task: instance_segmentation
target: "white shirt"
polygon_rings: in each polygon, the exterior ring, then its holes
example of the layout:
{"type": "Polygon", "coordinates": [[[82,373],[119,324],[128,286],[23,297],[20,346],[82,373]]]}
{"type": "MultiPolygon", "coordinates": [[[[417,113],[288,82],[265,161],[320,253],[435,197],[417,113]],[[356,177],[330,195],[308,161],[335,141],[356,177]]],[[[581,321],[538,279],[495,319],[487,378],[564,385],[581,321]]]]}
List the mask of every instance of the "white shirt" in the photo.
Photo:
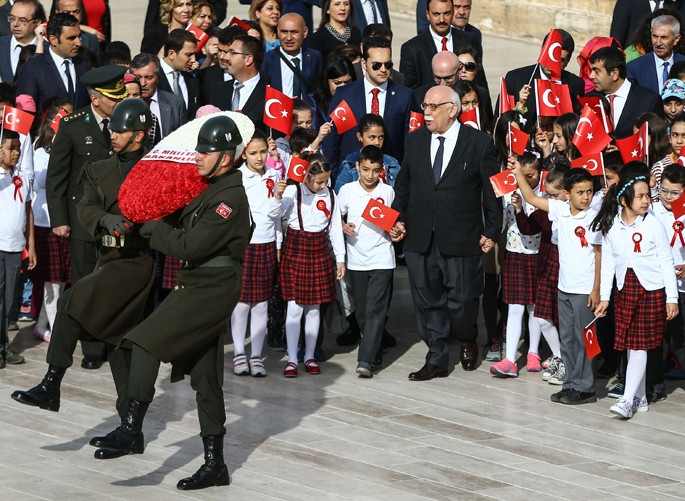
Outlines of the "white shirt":
{"type": "MultiPolygon", "coordinates": [[[[294,74],[286,63],[279,57],[280,62],[282,90],[281,91],[288,96],[293,96],[293,86],[294,74]]],[[[277,50],[280,50],[286,58],[290,61],[293,66],[296,66],[292,59],[296,57],[300,60],[299,66],[301,72],[302,71],[303,65],[303,59],[302,50],[301,48],[297,56],[293,56],[285,53],[280,46],[277,50]]]]}
{"type": "Polygon", "coordinates": [[[451,127],[442,135],[436,134],[431,134],[431,141],[430,154],[431,164],[432,166],[440,143],[437,137],[444,137],[445,139],[444,144],[443,159],[441,175],[444,173],[453,152],[456,146],[460,125],[459,120],[455,120],[451,127]]]}
{"type": "Polygon", "coordinates": [[[297,202],[297,185],[291,185],[286,188],[281,201],[277,201],[281,206],[281,214],[288,218],[288,227],[298,230],[302,229],[309,232],[320,232],[329,229],[329,236],[337,262],[345,262],[345,245],[342,228],[339,203],[335,203],[332,213],[329,188],[325,188],[317,193],[313,193],[304,183],[300,183],[301,193],[301,216],[305,228],[300,228],[298,217],[297,202]],[[324,205],[330,215],[330,219],[323,210],[316,206],[324,205]],[[323,204],[318,203],[323,200],[323,204]]]}
{"type": "Polygon", "coordinates": [[[602,241],[601,233],[592,231],[590,226],[597,213],[592,207],[586,209],[575,215],[571,215],[569,202],[549,199],[549,217],[550,221],[559,223],[557,228],[560,266],[558,287],[560,291],[571,294],[591,294],[594,285],[595,253],[593,245],[601,245],[602,241]],[[577,229],[585,234],[586,246],[582,246],[582,240],[576,233],[577,229]]]}
{"type": "Polygon", "coordinates": [[[381,91],[378,93],[379,109],[379,115],[383,116],[384,114],[387,92],[388,83],[386,82],[377,87],[375,86],[365,77],[364,80],[365,97],[366,105],[366,112],[371,114],[372,106],[372,97],[373,99],[372,89],[377,88],[381,91]]]}
{"type": "MultiPolygon", "coordinates": [[[[54,51],[51,47],[48,52],[52,58],[57,68],[65,88],[68,92],[69,87],[65,69],[66,68],[65,63],[66,59],[63,58],[54,52],[54,51]]],[[[77,88],[77,82],[75,68],[73,62],[73,60],[69,59],[69,72],[71,76],[73,86],[75,92],[77,88]]],[[[36,103],[37,105],[40,103],[36,103]]]]}
{"type": "Polygon", "coordinates": [[[380,23],[384,23],[377,2],[376,5],[377,20],[374,19],[373,12],[371,5],[373,1],[375,4],[375,0],[363,0],[362,5],[363,10],[365,18],[368,24],[380,23]]]}
{"type": "MultiPolygon", "coordinates": [[[[246,102],[249,98],[256,87],[260,79],[260,73],[251,78],[243,82],[243,87],[240,89],[239,110],[242,110],[246,102]]],[[[235,80],[234,82],[234,93],[235,91],[235,80]]]]}
{"type": "Polygon", "coordinates": [[[251,215],[256,226],[249,244],[276,242],[281,235],[280,228],[280,217],[281,207],[275,200],[276,185],[280,179],[279,173],[273,169],[266,168],[263,176],[250,170],[245,164],[238,169],[242,174],[242,182],[248,199],[251,215]]]}
{"type": "MultiPolygon", "coordinates": [[[[434,32],[432,26],[429,26],[429,31],[436,47],[437,51],[440,52],[442,51],[442,40],[444,37],[439,35],[434,32]]],[[[453,52],[454,47],[453,46],[453,40],[452,38],[451,27],[449,31],[445,36],[447,39],[446,47],[447,45],[447,50],[453,52]]]]}
{"type": "MultiPolygon", "coordinates": [[[[512,194],[516,193],[521,196],[523,212],[528,216],[535,211],[535,207],[525,201],[522,196],[518,188],[515,192],[508,194],[503,197],[504,211],[504,222],[506,233],[506,250],[512,252],[524,254],[538,254],[541,237],[541,232],[534,235],[522,235],[517,225],[515,209],[511,202],[512,194]]],[[[534,190],[534,193],[539,196],[545,196],[540,194],[540,182],[534,190]]]]}
{"type": "Polygon", "coordinates": [[[151,113],[155,115],[157,119],[157,130],[159,134],[160,139],[166,136],[168,132],[163,130],[161,117],[160,112],[159,100],[158,95],[158,91],[156,88],[154,95],[151,96],[149,106],[151,113]]]}
{"type": "Polygon", "coordinates": [[[363,271],[395,268],[395,255],[389,233],[363,218],[362,215],[370,199],[381,199],[385,205],[390,206],[395,198],[394,190],[388,185],[379,182],[372,192],[367,192],[361,185],[359,181],[344,184],[338,194],[337,201],[342,216],[347,215],[347,222],[355,224],[355,236],[345,235],[347,246],[347,267],[351,270],[363,271]]]}
{"type": "MultiPolygon", "coordinates": [[[[676,220],[672,211],[666,210],[661,202],[657,201],[652,205],[654,213],[665,228],[673,260],[675,265],[681,265],[685,264],[685,233],[685,215],[677,220],[683,225],[681,231],[678,235],[675,230],[676,226],[676,220]]],[[[678,291],[685,292],[685,279],[677,278],[678,291]]]]}
{"type": "MultiPolygon", "coordinates": [[[[631,86],[631,82],[626,78],[622,85],[614,95],[616,96],[613,101],[613,116],[612,116],[614,125],[618,123],[621,115],[626,103],[627,99],[631,86]]],[[[607,99],[609,99],[609,94],[606,95],[607,99]]]]}
{"type": "Polygon", "coordinates": [[[183,74],[179,71],[175,70],[165,62],[163,58],[160,61],[160,67],[167,79],[170,88],[173,93],[174,89],[174,73],[178,72],[178,81],[182,96],[186,105],[186,108],[188,108],[188,91],[183,74]]]}
{"type": "Polygon", "coordinates": [[[652,291],[666,287],[667,303],[678,303],[678,293],[673,260],[666,231],[663,224],[658,224],[654,215],[649,212],[639,217],[631,224],[626,224],[618,213],[610,230],[603,238],[602,248],[600,298],[609,301],[615,275],[618,290],[623,289],[627,269],[632,268],[644,290],[652,291]],[[639,251],[636,243],[639,239],[639,251]]]}
{"type": "Polygon", "coordinates": [[[46,185],[47,169],[49,161],[49,154],[44,148],[40,148],[34,151],[34,172],[35,176],[33,184],[34,196],[32,202],[32,208],[34,216],[34,225],[47,228],[51,228],[46,197],[46,185]]]}
{"type": "MultiPolygon", "coordinates": [[[[12,72],[16,75],[17,66],[18,66],[20,52],[23,45],[22,46],[12,34],[10,41],[10,57],[12,72]]],[[[38,42],[35,36],[34,39],[26,45],[32,44],[37,46],[38,42]]],[[[10,81],[6,83],[11,83],[10,81]]]]}
{"type": "Polygon", "coordinates": [[[674,62],[674,56],[673,52],[668,60],[664,60],[660,58],[653,51],[653,57],[654,57],[659,89],[663,89],[664,83],[663,74],[664,68],[664,64],[668,64],[668,70],[672,69],[674,62]]]}
{"type": "Polygon", "coordinates": [[[31,202],[32,194],[32,180],[16,170],[13,174],[0,167],[0,212],[2,216],[0,220],[0,251],[9,252],[22,252],[26,245],[25,235],[26,221],[26,204],[31,202]],[[22,181],[22,185],[16,193],[15,198],[15,187],[13,179],[17,175],[22,181]]]}

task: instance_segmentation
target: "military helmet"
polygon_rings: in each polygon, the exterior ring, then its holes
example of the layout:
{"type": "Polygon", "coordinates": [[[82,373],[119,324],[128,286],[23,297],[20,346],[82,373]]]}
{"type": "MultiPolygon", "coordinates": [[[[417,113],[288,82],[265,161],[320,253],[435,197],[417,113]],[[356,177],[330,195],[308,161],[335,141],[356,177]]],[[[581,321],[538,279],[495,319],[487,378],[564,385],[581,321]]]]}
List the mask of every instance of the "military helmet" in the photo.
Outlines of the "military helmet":
{"type": "Polygon", "coordinates": [[[125,99],[118,103],[114,109],[110,118],[109,129],[116,132],[131,131],[146,131],[151,127],[153,122],[152,115],[146,103],[142,99],[134,98],[129,99],[125,99]]]}
{"type": "Polygon", "coordinates": [[[209,119],[202,125],[198,134],[197,143],[195,150],[202,153],[233,150],[242,143],[242,137],[238,128],[234,121],[230,118],[226,116],[217,116],[209,119]]]}

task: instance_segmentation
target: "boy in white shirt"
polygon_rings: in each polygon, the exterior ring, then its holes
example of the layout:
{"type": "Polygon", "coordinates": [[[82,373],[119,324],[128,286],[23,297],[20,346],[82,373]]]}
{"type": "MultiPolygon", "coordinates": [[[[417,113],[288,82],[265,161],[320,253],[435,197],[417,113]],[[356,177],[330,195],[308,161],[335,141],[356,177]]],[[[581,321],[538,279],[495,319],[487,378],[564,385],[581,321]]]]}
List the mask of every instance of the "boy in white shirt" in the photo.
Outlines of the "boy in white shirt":
{"type": "Polygon", "coordinates": [[[362,332],[358,353],[358,364],[356,370],[360,377],[372,377],[375,367],[375,361],[380,347],[385,320],[389,306],[395,257],[389,233],[361,217],[371,198],[389,206],[393,203],[394,191],[392,187],[379,181],[383,166],[383,152],[376,146],[370,145],[362,148],[356,167],[360,175],[359,180],[345,185],[339,190],[338,199],[341,214],[347,220],[343,224],[343,231],[346,236],[348,274],[354,299],[356,316],[362,332]]]}
{"type": "Polygon", "coordinates": [[[568,202],[543,198],[536,195],[526,182],[517,160],[510,158],[509,168],[514,170],[520,190],[525,200],[536,207],[549,213],[549,220],[557,224],[560,267],[558,304],[559,308],[559,328],[562,358],[565,366],[566,374],[561,391],[550,396],[552,401],[572,405],[596,402],[592,365],[586,354],[583,337],[586,326],[594,320],[593,312],[599,303],[601,249],[602,235],[590,227],[598,211],[591,207],[593,195],[593,179],[589,172],[580,168],[572,168],[564,174],[564,190],[567,194],[568,202]]]}

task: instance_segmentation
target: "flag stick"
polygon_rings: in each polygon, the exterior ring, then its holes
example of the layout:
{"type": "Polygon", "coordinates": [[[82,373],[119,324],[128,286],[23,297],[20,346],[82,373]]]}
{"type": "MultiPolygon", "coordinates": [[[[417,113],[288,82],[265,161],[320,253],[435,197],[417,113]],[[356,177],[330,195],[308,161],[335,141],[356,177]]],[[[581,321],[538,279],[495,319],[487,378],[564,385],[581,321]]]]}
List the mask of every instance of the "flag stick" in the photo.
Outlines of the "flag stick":
{"type": "Polygon", "coordinates": [[[511,122],[509,122],[508,125],[508,134],[509,150],[509,154],[511,157],[512,153],[512,143],[511,126],[511,122]]]}
{"type": "Polygon", "coordinates": [[[536,72],[539,66],[539,62],[538,64],[537,62],[532,73],[529,80],[528,85],[531,85],[531,81],[532,82],[536,72]]]}
{"type": "Polygon", "coordinates": [[[647,140],[648,144],[645,145],[646,157],[646,162],[647,166],[651,168],[649,161],[649,122],[645,122],[646,126],[647,140]]]}
{"type": "Polygon", "coordinates": [[[3,106],[2,111],[2,119],[0,122],[0,146],[2,143],[3,133],[4,129],[5,113],[5,107],[7,106],[3,106]]]}
{"type": "Polygon", "coordinates": [[[585,329],[589,328],[599,317],[600,319],[600,316],[595,316],[595,317],[589,324],[585,326],[585,329]]]}

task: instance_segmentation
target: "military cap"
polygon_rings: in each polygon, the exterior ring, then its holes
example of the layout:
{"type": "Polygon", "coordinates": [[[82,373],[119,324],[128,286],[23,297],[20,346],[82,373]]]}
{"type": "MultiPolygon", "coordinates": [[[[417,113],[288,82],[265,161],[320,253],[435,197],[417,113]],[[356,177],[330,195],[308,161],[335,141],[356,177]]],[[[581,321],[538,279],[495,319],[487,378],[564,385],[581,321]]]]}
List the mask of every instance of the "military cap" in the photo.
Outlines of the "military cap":
{"type": "Polygon", "coordinates": [[[81,78],[81,82],[97,91],[106,97],[117,100],[122,99],[128,96],[128,92],[125,85],[123,76],[126,70],[125,66],[109,65],[93,69],[84,74],[81,78]]]}

